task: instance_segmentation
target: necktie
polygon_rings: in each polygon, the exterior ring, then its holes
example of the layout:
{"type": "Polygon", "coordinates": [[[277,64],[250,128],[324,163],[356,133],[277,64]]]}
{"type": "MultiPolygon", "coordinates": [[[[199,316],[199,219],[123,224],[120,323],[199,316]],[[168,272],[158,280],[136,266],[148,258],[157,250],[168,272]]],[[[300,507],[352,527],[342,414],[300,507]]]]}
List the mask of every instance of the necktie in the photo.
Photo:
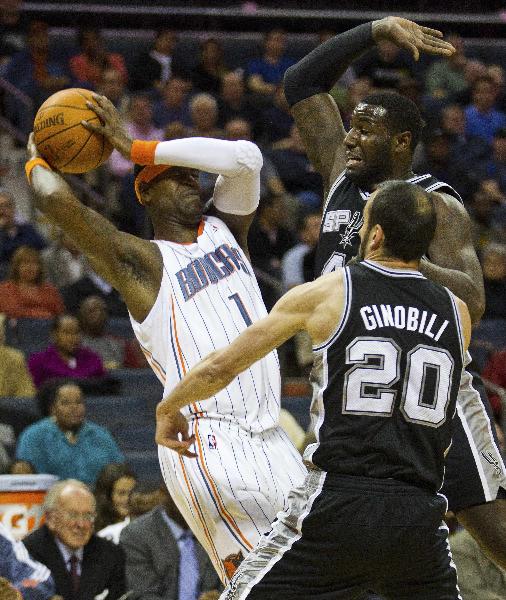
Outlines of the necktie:
{"type": "Polygon", "coordinates": [[[199,589],[199,567],[194,538],[190,531],[187,531],[179,537],[178,544],[180,553],[179,574],[179,600],[197,600],[199,589]]]}
{"type": "Polygon", "coordinates": [[[78,592],[80,576],[78,572],[79,558],[74,554],[72,554],[69,561],[70,565],[70,572],[73,595],[75,598],[78,592]]]}

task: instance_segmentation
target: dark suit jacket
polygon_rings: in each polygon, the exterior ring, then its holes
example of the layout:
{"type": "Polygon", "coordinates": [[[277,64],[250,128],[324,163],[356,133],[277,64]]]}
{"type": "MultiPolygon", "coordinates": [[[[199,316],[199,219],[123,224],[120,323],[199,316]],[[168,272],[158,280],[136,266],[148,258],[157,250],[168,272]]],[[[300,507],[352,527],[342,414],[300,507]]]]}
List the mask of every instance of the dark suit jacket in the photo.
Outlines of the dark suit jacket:
{"type": "Polygon", "coordinates": [[[66,600],[92,600],[106,589],[110,590],[104,600],[116,600],[126,591],[125,582],[125,559],[123,551],[113,543],[93,535],[88,543],[84,548],[79,591],[75,599],[72,592],[70,574],[52,534],[46,526],[42,526],[24,539],[24,543],[32,557],[44,564],[51,570],[56,586],[56,593],[62,596],[66,600]]]}
{"type": "MultiPolygon", "coordinates": [[[[126,573],[128,588],[134,592],[128,599],[157,600],[178,600],[179,596],[178,583],[178,577],[180,557],[177,542],[164,518],[162,506],[156,508],[136,519],[123,529],[120,536],[120,544],[126,553],[126,573]]],[[[200,568],[200,593],[215,589],[222,589],[220,581],[210,561],[202,547],[197,542],[197,551],[200,568]]]]}

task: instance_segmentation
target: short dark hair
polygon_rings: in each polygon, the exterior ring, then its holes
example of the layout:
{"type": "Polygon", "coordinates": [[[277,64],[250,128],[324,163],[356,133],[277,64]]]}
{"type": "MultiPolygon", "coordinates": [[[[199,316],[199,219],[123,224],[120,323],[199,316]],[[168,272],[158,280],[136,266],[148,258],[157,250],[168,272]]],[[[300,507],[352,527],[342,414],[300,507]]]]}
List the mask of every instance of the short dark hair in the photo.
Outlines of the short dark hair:
{"type": "Polygon", "coordinates": [[[65,386],[70,385],[78,387],[83,392],[82,388],[78,380],[70,378],[50,378],[44,382],[38,390],[36,398],[40,413],[45,417],[50,415],[60,389],[65,386]]]}
{"type": "Polygon", "coordinates": [[[412,100],[396,92],[389,91],[368,94],[362,101],[363,103],[380,106],[384,108],[387,113],[384,120],[390,132],[395,134],[407,131],[411,132],[411,148],[413,151],[420,139],[421,133],[425,123],[417,106],[412,100]]]}
{"type": "Polygon", "coordinates": [[[378,190],[370,208],[368,224],[370,228],[377,224],[382,227],[385,237],[384,248],[390,256],[406,261],[420,259],[427,251],[434,236],[437,221],[433,196],[418,185],[403,181],[393,180],[384,182],[378,186],[378,190]]]}

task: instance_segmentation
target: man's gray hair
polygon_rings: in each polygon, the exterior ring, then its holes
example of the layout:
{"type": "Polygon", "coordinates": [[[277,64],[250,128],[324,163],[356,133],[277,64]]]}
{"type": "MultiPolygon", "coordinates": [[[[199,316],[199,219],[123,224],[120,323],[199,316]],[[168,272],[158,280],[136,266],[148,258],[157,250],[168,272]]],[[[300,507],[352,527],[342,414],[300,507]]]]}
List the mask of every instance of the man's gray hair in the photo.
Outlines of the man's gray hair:
{"type": "Polygon", "coordinates": [[[60,497],[64,490],[70,487],[83,491],[91,495],[95,503],[94,496],[89,487],[84,483],[75,479],[68,479],[57,482],[50,488],[45,497],[43,504],[43,509],[45,513],[53,511],[57,506],[60,497]]]}

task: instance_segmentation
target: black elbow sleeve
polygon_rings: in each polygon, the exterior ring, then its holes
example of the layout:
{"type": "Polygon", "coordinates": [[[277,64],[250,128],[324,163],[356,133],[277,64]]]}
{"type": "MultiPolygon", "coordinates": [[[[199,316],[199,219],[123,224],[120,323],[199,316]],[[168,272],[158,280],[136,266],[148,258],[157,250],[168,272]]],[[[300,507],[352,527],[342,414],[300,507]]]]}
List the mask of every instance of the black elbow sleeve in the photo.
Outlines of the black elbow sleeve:
{"type": "Polygon", "coordinates": [[[285,72],[284,79],[284,91],[286,99],[290,107],[301,101],[314,95],[328,91],[324,86],[319,86],[307,81],[302,73],[297,69],[297,65],[293,65],[285,72]]]}
{"type": "Polygon", "coordinates": [[[372,36],[372,24],[369,22],[338,35],[323,43],[286,71],[284,78],[284,89],[287,102],[291,106],[311,96],[329,91],[351,63],[374,43],[372,36]]]}

